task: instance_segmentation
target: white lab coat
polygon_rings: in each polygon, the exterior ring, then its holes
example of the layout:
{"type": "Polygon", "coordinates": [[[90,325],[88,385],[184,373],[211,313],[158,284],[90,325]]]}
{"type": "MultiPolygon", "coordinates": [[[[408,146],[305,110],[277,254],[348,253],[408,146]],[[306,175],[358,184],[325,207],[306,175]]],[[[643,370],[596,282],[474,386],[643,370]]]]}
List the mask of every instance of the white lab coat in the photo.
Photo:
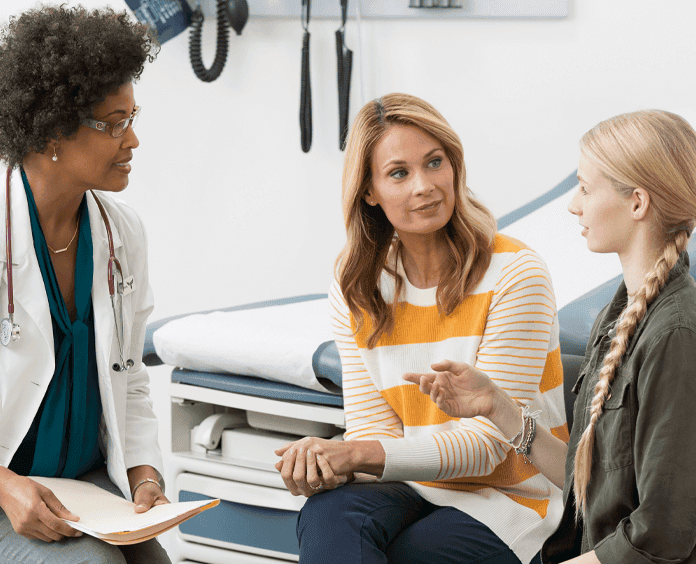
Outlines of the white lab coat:
{"type": "MultiPolygon", "coordinates": [[[[142,357],[146,321],[153,308],[153,298],[148,278],[146,237],[138,215],[124,203],[99,191],[98,195],[110,220],[116,257],[120,262],[125,277],[134,276],[134,291],[123,298],[124,337],[124,357],[136,363],[127,373],[112,371],[112,365],[120,359],[107,278],[109,251],[105,225],[92,195],[86,193],[93,245],[94,276],[92,290],[98,375],[103,414],[100,430],[100,445],[107,460],[108,475],[127,498],[131,499],[126,469],[140,465],[149,465],[163,473],[161,452],[157,442],[158,426],[149,395],[149,378],[142,357]]],[[[14,170],[11,181],[12,260],[15,314],[13,321],[21,327],[21,338],[7,347],[0,346],[0,466],[7,467],[33,421],[55,371],[55,358],[51,316],[43,280],[34,249],[27,200],[19,170],[14,170]]],[[[0,244],[0,319],[8,316],[8,300],[6,238],[4,228],[0,244]]],[[[6,206],[5,189],[6,169],[0,169],[2,173],[2,197],[0,201],[0,224],[5,228],[6,206]]]]}

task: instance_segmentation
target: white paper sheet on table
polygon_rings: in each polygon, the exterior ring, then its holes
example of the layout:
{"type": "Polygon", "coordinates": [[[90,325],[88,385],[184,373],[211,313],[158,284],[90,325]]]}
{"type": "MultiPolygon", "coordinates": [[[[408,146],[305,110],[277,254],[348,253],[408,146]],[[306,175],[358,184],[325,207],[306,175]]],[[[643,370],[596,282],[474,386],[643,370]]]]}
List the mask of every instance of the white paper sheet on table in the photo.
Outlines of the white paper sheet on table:
{"type": "Polygon", "coordinates": [[[152,337],[158,355],[167,364],[192,370],[245,375],[283,382],[323,392],[341,393],[336,387],[325,386],[317,380],[312,365],[313,354],[321,344],[334,339],[330,324],[328,299],[320,299],[263,308],[204,314],[195,314],[171,321],[156,331],[152,337]]]}

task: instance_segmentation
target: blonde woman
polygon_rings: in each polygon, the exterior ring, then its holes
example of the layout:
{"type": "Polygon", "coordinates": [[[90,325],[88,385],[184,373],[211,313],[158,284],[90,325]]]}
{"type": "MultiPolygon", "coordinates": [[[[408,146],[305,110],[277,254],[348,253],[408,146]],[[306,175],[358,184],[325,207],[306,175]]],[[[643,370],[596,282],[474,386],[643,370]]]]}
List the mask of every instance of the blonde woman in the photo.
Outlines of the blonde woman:
{"type": "MultiPolygon", "coordinates": [[[[617,252],[622,264],[624,278],[610,304],[599,313],[589,340],[583,369],[574,390],[578,394],[574,411],[575,422],[568,447],[539,426],[529,456],[539,470],[564,489],[564,511],[561,525],[543,547],[542,562],[613,563],[696,562],[696,530],[693,517],[696,512],[696,442],[692,440],[696,427],[692,403],[696,393],[696,284],[690,275],[687,245],[696,221],[696,133],[681,117],[662,111],[644,111],[618,116],[597,125],[582,138],[578,175],[580,186],[568,209],[578,217],[591,252],[617,252]],[[565,456],[565,477],[561,462],[565,456]]],[[[520,429],[520,406],[509,399],[481,369],[452,362],[446,367],[433,367],[436,373],[406,375],[406,379],[417,383],[441,409],[452,416],[486,415],[508,437],[520,429]]]]}
{"type": "Polygon", "coordinates": [[[290,492],[308,497],[299,520],[300,562],[529,563],[559,522],[562,493],[512,448],[504,434],[485,417],[465,418],[447,416],[401,378],[405,373],[428,370],[432,363],[448,358],[474,365],[490,373],[515,401],[542,412],[540,420],[561,439],[567,439],[555,300],[547,269],[538,255],[519,242],[496,234],[495,219],[467,188],[462,145],[456,133],[432,106],[413,96],[392,93],[366,105],[356,117],[347,148],[343,182],[343,205],[348,241],[337,263],[337,278],[331,290],[332,321],[342,360],[346,423],[345,442],[307,437],[276,451],[283,458],[277,465],[290,492]],[[376,476],[378,483],[351,483],[356,472],[376,476]]]}

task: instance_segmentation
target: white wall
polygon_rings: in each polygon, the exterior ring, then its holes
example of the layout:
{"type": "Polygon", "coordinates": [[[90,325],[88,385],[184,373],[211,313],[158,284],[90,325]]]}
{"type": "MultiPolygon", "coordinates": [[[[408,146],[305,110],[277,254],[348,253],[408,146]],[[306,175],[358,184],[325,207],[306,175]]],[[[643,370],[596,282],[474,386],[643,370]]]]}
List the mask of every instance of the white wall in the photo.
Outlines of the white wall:
{"type": "MultiPolygon", "coordinates": [[[[135,154],[131,184],[123,196],[141,212],[149,229],[152,284],[158,301],[152,319],[183,312],[327,290],[335,257],[344,241],[340,204],[340,182],[343,154],[337,149],[337,104],[334,35],[336,21],[311,21],[314,142],[310,154],[301,153],[298,127],[301,30],[299,20],[250,19],[241,37],[231,36],[230,58],[220,79],[207,85],[195,78],[188,62],[186,33],[165,44],[157,61],[147,69],[136,91],[137,101],[145,107],[137,129],[142,144],[135,154]]],[[[394,90],[417,94],[437,106],[463,138],[470,185],[499,217],[549,189],[575,169],[578,137],[596,122],[617,113],[645,107],[665,108],[695,117],[696,58],[692,24],[696,23],[696,2],[675,0],[663,5],[647,0],[571,0],[570,17],[560,20],[363,21],[362,39],[364,68],[354,73],[351,116],[360,108],[360,73],[367,100],[394,90]]],[[[0,8],[2,19],[35,4],[31,0],[13,0],[0,8]]],[[[212,61],[214,31],[211,21],[204,34],[206,56],[212,61]]],[[[349,23],[347,43],[358,53],[358,41],[354,23],[349,23]]],[[[88,7],[102,5],[104,0],[83,0],[88,7]]],[[[109,1],[118,10],[127,7],[121,0],[109,1]]],[[[569,218],[568,229],[576,230],[576,222],[569,218]]]]}

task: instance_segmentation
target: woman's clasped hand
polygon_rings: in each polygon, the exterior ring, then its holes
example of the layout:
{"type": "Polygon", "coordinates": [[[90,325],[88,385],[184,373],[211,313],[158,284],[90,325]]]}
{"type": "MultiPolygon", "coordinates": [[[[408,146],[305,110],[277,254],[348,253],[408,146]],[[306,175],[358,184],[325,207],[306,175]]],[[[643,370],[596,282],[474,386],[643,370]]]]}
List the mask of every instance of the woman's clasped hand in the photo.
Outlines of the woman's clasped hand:
{"type": "Polygon", "coordinates": [[[287,488],[294,495],[302,495],[309,497],[323,490],[329,490],[340,486],[352,480],[354,463],[349,448],[337,441],[313,437],[306,437],[301,440],[289,443],[274,452],[283,458],[275,466],[280,473],[287,488]]]}
{"type": "Polygon", "coordinates": [[[294,495],[302,495],[309,497],[321,491],[331,490],[354,481],[357,472],[379,476],[384,463],[384,451],[378,441],[366,441],[354,442],[312,437],[306,437],[300,440],[288,443],[274,452],[282,459],[274,465],[280,473],[287,488],[294,495]]]}

